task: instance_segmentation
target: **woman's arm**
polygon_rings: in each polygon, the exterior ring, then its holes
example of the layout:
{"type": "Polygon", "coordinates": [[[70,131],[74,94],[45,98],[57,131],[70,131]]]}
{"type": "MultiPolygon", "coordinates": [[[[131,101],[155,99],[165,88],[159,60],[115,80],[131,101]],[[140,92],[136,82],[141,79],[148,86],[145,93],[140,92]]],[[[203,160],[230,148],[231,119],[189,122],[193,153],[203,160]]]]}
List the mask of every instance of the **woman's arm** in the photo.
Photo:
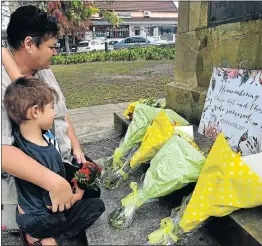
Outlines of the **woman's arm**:
{"type": "MultiPolygon", "coordinates": [[[[2,169],[8,173],[14,176],[32,183],[48,191],[51,199],[53,212],[62,211],[71,207],[71,200],[73,196],[70,184],[63,178],[40,164],[16,147],[5,144],[2,144],[2,169]]],[[[6,48],[2,48],[2,62],[9,76],[12,81],[22,76],[23,76],[9,52],[6,48]]],[[[5,113],[2,106],[2,116],[4,112],[5,113]]],[[[4,123],[2,118],[2,124],[4,123]]],[[[2,127],[5,129],[7,127],[2,127]]],[[[10,132],[11,135],[11,129],[10,132]]]]}
{"type": "Polygon", "coordinates": [[[11,80],[12,81],[13,81],[22,76],[24,75],[20,72],[20,70],[17,65],[10,53],[8,49],[6,48],[2,48],[2,63],[4,66],[11,80]]]}
{"type": "Polygon", "coordinates": [[[63,178],[57,174],[43,166],[27,155],[19,149],[13,146],[6,145],[2,145],[2,169],[8,173],[14,176],[32,183],[48,191],[49,191],[50,198],[52,203],[52,208],[53,212],[62,211],[71,207],[70,199],[71,200],[73,196],[70,184],[63,178]]]}
{"type": "Polygon", "coordinates": [[[67,132],[67,134],[71,141],[71,144],[74,157],[76,158],[78,163],[82,163],[86,161],[85,158],[84,154],[81,149],[81,147],[76,135],[71,121],[68,115],[65,115],[65,118],[69,126],[67,132]]]}

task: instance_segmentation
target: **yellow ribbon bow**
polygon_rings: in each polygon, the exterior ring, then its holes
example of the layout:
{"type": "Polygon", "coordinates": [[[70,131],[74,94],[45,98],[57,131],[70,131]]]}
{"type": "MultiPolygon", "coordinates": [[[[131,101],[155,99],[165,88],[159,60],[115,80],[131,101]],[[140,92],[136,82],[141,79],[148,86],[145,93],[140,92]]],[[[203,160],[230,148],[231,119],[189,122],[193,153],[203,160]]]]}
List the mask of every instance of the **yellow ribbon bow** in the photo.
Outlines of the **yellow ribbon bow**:
{"type": "Polygon", "coordinates": [[[163,219],[162,218],[160,225],[160,229],[157,230],[151,233],[148,237],[149,242],[153,245],[159,245],[159,244],[163,245],[167,245],[168,241],[168,237],[169,237],[174,241],[172,242],[176,242],[180,239],[172,232],[174,232],[174,228],[175,226],[171,217],[167,217],[163,219]]]}

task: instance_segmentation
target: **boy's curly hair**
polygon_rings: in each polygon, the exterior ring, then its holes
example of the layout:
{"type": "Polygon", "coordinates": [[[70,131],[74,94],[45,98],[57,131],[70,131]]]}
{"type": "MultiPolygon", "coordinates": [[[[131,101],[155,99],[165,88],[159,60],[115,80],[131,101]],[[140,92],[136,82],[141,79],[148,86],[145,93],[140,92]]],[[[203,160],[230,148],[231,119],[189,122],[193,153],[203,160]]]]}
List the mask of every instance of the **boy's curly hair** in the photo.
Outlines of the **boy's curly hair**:
{"type": "Polygon", "coordinates": [[[27,120],[27,112],[30,107],[37,105],[43,112],[44,106],[58,99],[59,96],[55,90],[51,87],[41,80],[37,79],[34,77],[21,77],[16,80],[10,84],[8,86],[5,93],[4,98],[4,105],[6,109],[7,113],[11,119],[19,125],[24,121],[27,120]]]}

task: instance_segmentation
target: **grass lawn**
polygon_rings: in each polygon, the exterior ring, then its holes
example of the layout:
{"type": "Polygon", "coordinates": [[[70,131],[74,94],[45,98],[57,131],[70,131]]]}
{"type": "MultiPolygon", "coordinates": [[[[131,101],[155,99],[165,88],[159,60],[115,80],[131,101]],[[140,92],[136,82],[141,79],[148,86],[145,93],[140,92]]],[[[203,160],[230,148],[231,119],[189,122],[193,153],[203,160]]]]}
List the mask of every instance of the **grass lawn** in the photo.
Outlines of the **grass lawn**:
{"type": "Polygon", "coordinates": [[[106,104],[133,101],[142,98],[152,97],[159,98],[165,97],[165,85],[174,80],[174,61],[170,60],[160,60],[158,61],[145,61],[115,62],[103,62],[63,65],[53,65],[51,68],[57,79],[66,98],[67,106],[69,109],[106,104]]]}

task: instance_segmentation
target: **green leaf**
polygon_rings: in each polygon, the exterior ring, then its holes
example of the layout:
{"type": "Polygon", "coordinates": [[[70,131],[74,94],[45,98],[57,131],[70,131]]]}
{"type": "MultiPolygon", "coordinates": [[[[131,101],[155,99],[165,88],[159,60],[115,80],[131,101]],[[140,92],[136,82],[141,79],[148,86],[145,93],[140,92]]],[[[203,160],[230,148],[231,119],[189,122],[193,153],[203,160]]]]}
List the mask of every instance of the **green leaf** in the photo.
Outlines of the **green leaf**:
{"type": "Polygon", "coordinates": [[[247,69],[245,69],[242,75],[241,80],[240,86],[246,83],[250,77],[251,75],[251,70],[247,69]]]}

